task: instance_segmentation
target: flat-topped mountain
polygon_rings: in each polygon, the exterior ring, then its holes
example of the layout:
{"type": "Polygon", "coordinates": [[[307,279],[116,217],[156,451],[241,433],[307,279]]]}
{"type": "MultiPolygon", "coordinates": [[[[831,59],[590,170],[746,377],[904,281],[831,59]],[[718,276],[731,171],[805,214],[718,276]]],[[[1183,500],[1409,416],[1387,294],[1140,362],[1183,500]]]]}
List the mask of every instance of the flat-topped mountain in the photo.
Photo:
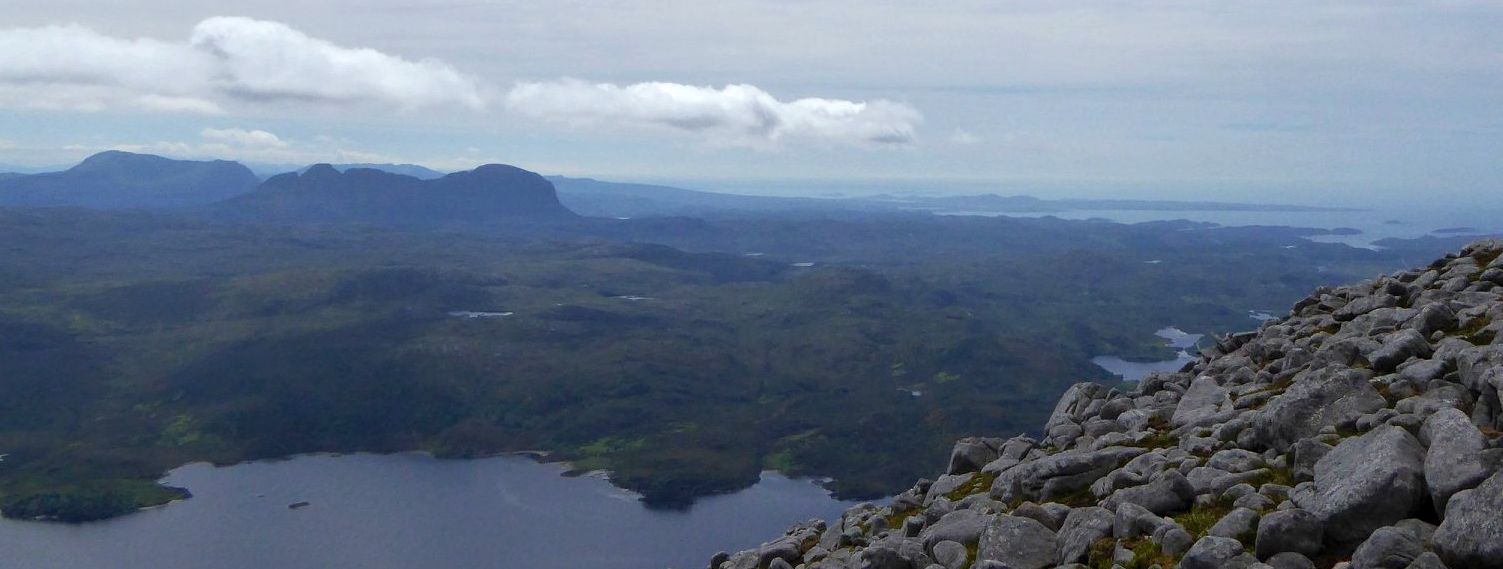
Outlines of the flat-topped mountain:
{"type": "Polygon", "coordinates": [[[102,209],[152,209],[192,207],[221,201],[244,193],[259,184],[257,177],[243,165],[228,161],[190,161],[117,151],[107,151],[92,156],[66,171],[40,174],[0,177],[0,206],[25,207],[75,206],[102,209]]]}
{"type": "Polygon", "coordinates": [[[1225,337],[1178,373],[1153,374],[1127,389],[1081,382],[1064,393],[1044,427],[1044,437],[968,438],[956,443],[942,475],[919,481],[886,506],[861,505],[836,520],[803,523],[759,548],[711,559],[711,569],[872,569],[1215,568],[1486,569],[1503,565],[1503,241],[1484,241],[1424,267],[1341,288],[1322,288],[1258,331],[1225,337]]]}
{"type": "Polygon", "coordinates": [[[239,220],[271,221],[285,223],[363,223],[400,226],[492,225],[534,221],[551,221],[574,218],[575,214],[560,204],[552,184],[538,174],[511,166],[494,164],[429,180],[367,168],[352,168],[342,172],[328,164],[318,164],[300,173],[287,173],[270,178],[254,191],[214,206],[211,211],[217,217],[239,220]]]}

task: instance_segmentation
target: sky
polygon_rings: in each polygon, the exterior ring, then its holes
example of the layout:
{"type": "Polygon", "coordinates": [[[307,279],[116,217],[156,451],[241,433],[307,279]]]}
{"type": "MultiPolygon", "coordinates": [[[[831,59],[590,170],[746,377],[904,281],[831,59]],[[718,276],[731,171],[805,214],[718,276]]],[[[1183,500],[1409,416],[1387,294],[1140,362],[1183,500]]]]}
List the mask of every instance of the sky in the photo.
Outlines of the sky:
{"type": "Polygon", "coordinates": [[[257,163],[368,162],[416,163],[447,171],[498,161],[546,173],[790,193],[910,187],[929,190],[1313,203],[1332,200],[1479,200],[1503,194],[1503,23],[1503,3],[1462,1],[1026,2],[855,0],[664,0],[660,1],[306,0],[4,0],[0,25],[0,168],[66,165],[100,150],[120,149],[186,158],[225,158],[257,163]]]}

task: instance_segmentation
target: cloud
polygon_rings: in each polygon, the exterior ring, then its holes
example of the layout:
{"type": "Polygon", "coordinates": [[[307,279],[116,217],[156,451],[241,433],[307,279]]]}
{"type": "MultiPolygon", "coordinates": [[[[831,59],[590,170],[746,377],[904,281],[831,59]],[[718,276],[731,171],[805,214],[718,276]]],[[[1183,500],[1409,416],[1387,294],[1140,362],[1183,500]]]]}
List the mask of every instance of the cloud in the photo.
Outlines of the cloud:
{"type": "Polygon", "coordinates": [[[212,58],[216,72],[211,81],[220,93],[243,99],[274,101],[292,100],[334,102],[357,102],[374,99],[410,108],[454,104],[476,109],[485,106],[478,83],[443,62],[433,59],[410,61],[371,49],[344,48],[323,40],[310,37],[284,24],[237,17],[214,17],[199,23],[193,31],[190,44],[194,50],[212,58]]]}
{"type": "Polygon", "coordinates": [[[383,163],[401,161],[393,156],[351,148],[349,141],[318,137],[305,141],[285,138],[264,130],[229,127],[231,128],[206,128],[200,131],[198,140],[96,145],[72,145],[65,148],[76,153],[91,153],[107,150],[115,150],[162,155],[182,159],[228,159],[255,163],[295,165],[328,162],[334,163],[357,162],[383,163]]]}
{"type": "Polygon", "coordinates": [[[275,134],[262,130],[248,130],[236,128],[219,129],[207,128],[200,132],[201,137],[206,140],[226,144],[236,145],[241,147],[261,149],[276,149],[285,148],[289,145],[275,134]]]}
{"type": "Polygon", "coordinates": [[[77,25],[0,29],[0,107],[88,111],[122,108],[162,112],[221,114],[226,105],[263,103],[374,104],[407,109],[450,106],[481,110],[485,105],[482,84],[439,60],[412,61],[370,49],[343,47],[312,37],[281,23],[234,17],[214,17],[198,23],[187,41],[171,42],[147,38],[135,39],[116,38],[77,25]]]}
{"type": "Polygon", "coordinates": [[[866,146],[891,146],[913,144],[917,126],[923,121],[920,112],[905,104],[884,100],[858,102],[838,99],[807,98],[784,102],[755,86],[740,84],[717,88],[658,82],[639,83],[624,86],[608,83],[590,83],[572,79],[556,81],[519,83],[507,94],[506,105],[514,112],[545,121],[586,128],[642,128],[695,134],[717,145],[760,147],[771,147],[785,141],[806,141],[866,146]]]}

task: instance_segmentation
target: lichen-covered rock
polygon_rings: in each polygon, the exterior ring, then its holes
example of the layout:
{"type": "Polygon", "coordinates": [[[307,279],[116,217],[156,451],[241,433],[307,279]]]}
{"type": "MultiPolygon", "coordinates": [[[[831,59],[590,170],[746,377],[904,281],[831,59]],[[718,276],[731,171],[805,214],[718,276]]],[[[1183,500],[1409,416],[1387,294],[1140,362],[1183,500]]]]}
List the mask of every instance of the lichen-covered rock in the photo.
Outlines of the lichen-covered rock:
{"type": "Polygon", "coordinates": [[[1315,469],[1315,515],[1325,525],[1327,541],[1340,549],[1350,550],[1365,540],[1373,530],[1409,517],[1417,512],[1426,495],[1423,474],[1424,449],[1415,437],[1401,427],[1385,426],[1361,436],[1344,440],[1318,462],[1315,469]]]}
{"type": "Polygon", "coordinates": [[[1269,513],[1260,519],[1255,540],[1255,552],[1259,558],[1266,559],[1279,553],[1294,552],[1310,557],[1318,555],[1323,547],[1324,527],[1313,513],[1300,509],[1292,509],[1269,513]]]}
{"type": "Polygon", "coordinates": [[[1020,464],[1003,472],[994,482],[991,491],[993,497],[1005,502],[1027,500],[1046,501],[1087,488],[1092,482],[1133,458],[1144,453],[1147,449],[1131,447],[1110,447],[1094,451],[1076,450],[1063,452],[1020,464]]]}
{"type": "Polygon", "coordinates": [[[1492,475],[1484,482],[1475,488],[1459,492],[1451,497],[1442,522],[1433,535],[1434,550],[1451,569],[1481,569],[1489,567],[1497,568],[1503,557],[1503,471],[1492,475]]]}
{"type": "Polygon", "coordinates": [[[951,455],[946,473],[952,475],[969,473],[978,471],[984,466],[999,457],[999,446],[1003,443],[1000,439],[976,437],[970,437],[958,441],[952,449],[951,455]]]}
{"type": "Polygon", "coordinates": [[[1397,527],[1390,526],[1377,529],[1352,554],[1351,569],[1404,569],[1414,561],[1424,550],[1423,545],[1418,537],[1412,533],[1397,527]]]}
{"type": "Polygon", "coordinates": [[[1114,516],[1112,512],[1100,507],[1073,508],[1057,533],[1055,541],[1056,561],[1061,564],[1071,563],[1085,560],[1092,544],[1098,540],[1110,536],[1113,530],[1114,516]]]}
{"type": "Polygon", "coordinates": [[[972,545],[977,543],[981,534],[993,516],[974,510],[956,510],[944,516],[921,532],[919,538],[927,549],[932,552],[933,545],[941,541],[952,541],[967,545],[972,545]]]}
{"type": "Polygon", "coordinates": [[[977,551],[977,560],[999,561],[1011,569],[1040,569],[1054,565],[1055,557],[1054,542],[1057,534],[1033,519],[1014,516],[1001,516],[987,526],[980,539],[977,551]]]}
{"type": "Polygon", "coordinates": [[[1171,419],[1172,424],[1176,427],[1180,427],[1198,422],[1214,415],[1222,403],[1227,399],[1228,390],[1221,386],[1213,377],[1203,376],[1196,379],[1190,384],[1189,388],[1181,397],[1171,419]]]}
{"type": "Polygon", "coordinates": [[[1420,432],[1421,440],[1429,446],[1424,461],[1424,474],[1431,498],[1437,512],[1443,513],[1450,498],[1457,492],[1474,487],[1490,475],[1494,465],[1484,464],[1483,452],[1488,448],[1488,441],[1463,412],[1453,407],[1432,414],[1425,422],[1420,432]]]}
{"type": "Polygon", "coordinates": [[[1231,511],[1209,529],[1207,534],[1212,536],[1232,538],[1244,542],[1244,545],[1255,545],[1251,543],[1255,537],[1260,518],[1258,512],[1251,509],[1239,507],[1231,511]]]}
{"type": "Polygon", "coordinates": [[[1426,339],[1420,332],[1410,329],[1405,329],[1391,334],[1379,349],[1370,355],[1371,364],[1374,371],[1381,373],[1387,373],[1396,370],[1399,365],[1412,357],[1429,357],[1433,350],[1426,339]]]}
{"type": "Polygon", "coordinates": [[[963,569],[967,566],[969,553],[964,545],[953,541],[942,541],[935,544],[933,551],[934,560],[946,569],[963,569]]]}
{"type": "Polygon", "coordinates": [[[1195,489],[1185,476],[1174,470],[1159,472],[1146,484],[1116,491],[1102,503],[1104,507],[1115,510],[1119,505],[1128,503],[1139,505],[1155,514],[1164,515],[1188,510],[1196,495],[1195,489]]]}
{"type": "Polygon", "coordinates": [[[1185,555],[1180,564],[1180,569],[1246,569],[1257,563],[1257,559],[1245,552],[1243,544],[1234,539],[1210,536],[1199,539],[1185,555]]]}
{"type": "Polygon", "coordinates": [[[1317,435],[1323,427],[1333,427],[1354,422],[1362,415],[1386,407],[1386,402],[1361,371],[1334,366],[1300,373],[1285,393],[1272,399],[1266,407],[1254,416],[1250,430],[1254,444],[1262,448],[1272,448],[1282,452],[1297,441],[1317,435]]]}

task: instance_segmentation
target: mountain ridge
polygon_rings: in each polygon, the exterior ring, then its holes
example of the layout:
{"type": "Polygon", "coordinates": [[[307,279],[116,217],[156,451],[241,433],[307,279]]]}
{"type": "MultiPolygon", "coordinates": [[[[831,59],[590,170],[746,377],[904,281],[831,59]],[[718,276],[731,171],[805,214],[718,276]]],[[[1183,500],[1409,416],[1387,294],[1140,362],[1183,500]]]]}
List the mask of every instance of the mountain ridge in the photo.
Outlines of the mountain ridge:
{"type": "Polygon", "coordinates": [[[236,162],[220,160],[208,161],[176,160],[153,155],[114,151],[107,151],[93,155],[67,170],[0,178],[0,206],[23,207],[48,207],[71,206],[104,209],[180,209],[208,204],[239,195],[260,182],[247,167],[236,162]]]}
{"type": "Polygon", "coordinates": [[[352,168],[342,172],[329,164],[316,164],[299,173],[284,173],[268,179],[253,191],[212,206],[209,213],[215,217],[239,221],[267,221],[287,223],[371,223],[403,226],[488,225],[499,222],[553,221],[578,217],[559,203],[554,186],[538,174],[512,166],[492,164],[430,180],[368,168],[352,168]]]}

